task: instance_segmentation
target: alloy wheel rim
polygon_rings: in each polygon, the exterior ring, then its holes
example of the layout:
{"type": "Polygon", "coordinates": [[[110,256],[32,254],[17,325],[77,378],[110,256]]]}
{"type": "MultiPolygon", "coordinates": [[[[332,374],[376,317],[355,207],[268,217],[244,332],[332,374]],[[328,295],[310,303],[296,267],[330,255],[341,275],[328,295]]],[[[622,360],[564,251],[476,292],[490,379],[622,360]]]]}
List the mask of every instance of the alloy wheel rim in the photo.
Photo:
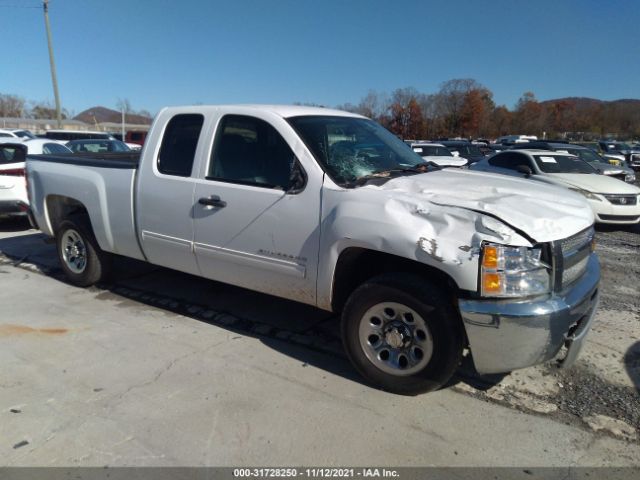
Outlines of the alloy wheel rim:
{"type": "Polygon", "coordinates": [[[80,234],[76,230],[70,229],[65,231],[61,244],[62,256],[64,261],[67,266],[73,273],[80,274],[85,270],[87,262],[86,246],[80,234]]]}

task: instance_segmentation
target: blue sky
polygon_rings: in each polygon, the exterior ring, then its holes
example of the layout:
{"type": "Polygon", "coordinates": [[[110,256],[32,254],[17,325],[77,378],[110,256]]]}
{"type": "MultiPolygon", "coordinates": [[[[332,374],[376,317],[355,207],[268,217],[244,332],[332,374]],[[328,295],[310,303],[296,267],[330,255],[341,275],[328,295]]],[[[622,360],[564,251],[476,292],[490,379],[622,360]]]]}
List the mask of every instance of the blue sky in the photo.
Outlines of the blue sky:
{"type": "MultiPolygon", "coordinates": [[[[200,103],[278,103],[311,102],[332,106],[347,102],[356,103],[371,89],[386,93],[408,85],[426,93],[435,92],[443,81],[454,78],[474,78],[493,91],[496,102],[511,108],[524,91],[533,91],[540,100],[574,95],[605,99],[640,98],[640,0],[387,0],[50,0],[50,15],[62,105],[78,113],[97,104],[114,108],[119,98],[128,98],[134,109],[146,109],[154,113],[163,106],[200,103]]],[[[4,47],[4,64],[0,72],[0,93],[13,93],[30,100],[53,101],[41,0],[0,0],[0,42],[4,47]]]]}

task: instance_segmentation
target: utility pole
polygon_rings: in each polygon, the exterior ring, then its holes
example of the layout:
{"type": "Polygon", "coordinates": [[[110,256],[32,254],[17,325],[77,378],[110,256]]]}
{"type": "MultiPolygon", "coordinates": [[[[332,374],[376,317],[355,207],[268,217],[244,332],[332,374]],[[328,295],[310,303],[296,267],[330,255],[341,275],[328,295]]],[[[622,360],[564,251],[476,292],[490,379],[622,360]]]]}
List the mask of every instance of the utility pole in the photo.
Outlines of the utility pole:
{"type": "Polygon", "coordinates": [[[61,128],[61,111],[60,100],[58,90],[57,78],[54,58],[51,35],[48,13],[48,6],[49,0],[43,0],[43,4],[45,24],[47,35],[48,47],[52,80],[56,107],[57,128],[61,128]]]}

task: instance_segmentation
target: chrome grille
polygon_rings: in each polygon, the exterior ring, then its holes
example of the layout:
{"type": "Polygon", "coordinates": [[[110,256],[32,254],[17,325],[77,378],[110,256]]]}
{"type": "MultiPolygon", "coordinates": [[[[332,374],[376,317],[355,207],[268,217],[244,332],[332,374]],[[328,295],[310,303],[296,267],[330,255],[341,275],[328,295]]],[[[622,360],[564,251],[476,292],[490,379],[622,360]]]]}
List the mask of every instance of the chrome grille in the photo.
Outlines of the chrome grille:
{"type": "Polygon", "coordinates": [[[636,195],[623,195],[617,194],[619,195],[604,195],[607,200],[611,203],[615,205],[636,205],[638,200],[636,195]]]}
{"type": "Polygon", "coordinates": [[[581,277],[586,270],[591,251],[591,244],[593,240],[595,232],[593,226],[570,237],[554,242],[557,261],[556,282],[556,290],[563,289],[581,277]]]}
{"type": "Polygon", "coordinates": [[[595,228],[591,227],[585,230],[565,239],[559,241],[562,252],[563,258],[571,255],[586,245],[591,243],[594,237],[595,233],[594,229],[595,228]]]}
{"type": "Polygon", "coordinates": [[[587,255],[575,264],[572,266],[565,269],[562,274],[562,285],[566,286],[570,284],[581,276],[585,272],[589,258],[589,256],[587,255]]]}

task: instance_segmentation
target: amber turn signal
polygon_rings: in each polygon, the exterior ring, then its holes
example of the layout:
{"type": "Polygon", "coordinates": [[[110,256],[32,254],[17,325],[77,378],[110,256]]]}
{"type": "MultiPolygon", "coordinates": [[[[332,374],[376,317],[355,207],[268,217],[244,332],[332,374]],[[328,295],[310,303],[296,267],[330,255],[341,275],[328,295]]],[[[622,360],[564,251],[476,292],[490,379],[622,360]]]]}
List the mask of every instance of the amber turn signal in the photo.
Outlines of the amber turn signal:
{"type": "Polygon", "coordinates": [[[497,273],[484,273],[482,276],[482,290],[484,294],[499,293],[501,292],[501,275],[497,273]]]}
{"type": "Polygon", "coordinates": [[[490,245],[485,245],[483,249],[483,254],[482,267],[490,269],[498,269],[498,247],[490,245]]]}

